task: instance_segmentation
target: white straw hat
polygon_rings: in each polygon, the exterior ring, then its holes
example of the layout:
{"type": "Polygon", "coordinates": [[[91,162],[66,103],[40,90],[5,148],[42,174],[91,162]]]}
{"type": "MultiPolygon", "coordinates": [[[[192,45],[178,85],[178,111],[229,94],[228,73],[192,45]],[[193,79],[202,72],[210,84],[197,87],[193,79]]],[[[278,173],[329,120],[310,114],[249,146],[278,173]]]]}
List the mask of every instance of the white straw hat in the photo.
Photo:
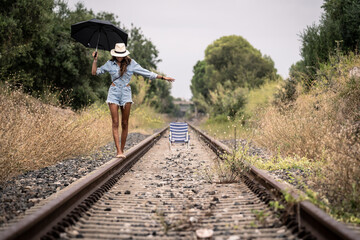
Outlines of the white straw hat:
{"type": "Polygon", "coordinates": [[[124,57],[130,54],[130,53],[127,49],[126,51],[126,47],[124,43],[118,43],[115,45],[115,49],[112,49],[110,53],[111,53],[112,56],[117,57],[124,57]]]}

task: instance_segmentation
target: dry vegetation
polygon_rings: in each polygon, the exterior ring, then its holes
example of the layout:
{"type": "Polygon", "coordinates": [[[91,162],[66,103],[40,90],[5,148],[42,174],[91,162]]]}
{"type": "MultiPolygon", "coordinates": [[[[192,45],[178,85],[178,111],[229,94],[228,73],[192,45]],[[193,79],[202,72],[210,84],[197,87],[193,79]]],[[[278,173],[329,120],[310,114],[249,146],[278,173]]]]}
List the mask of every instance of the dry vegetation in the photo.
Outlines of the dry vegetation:
{"type": "MultiPolygon", "coordinates": [[[[22,92],[21,89],[15,90],[11,90],[7,84],[0,86],[0,181],[4,181],[15,175],[25,171],[35,169],[53,164],[58,161],[74,156],[88,153],[95,149],[112,141],[111,124],[111,119],[106,105],[95,105],[76,113],[68,109],[64,109],[45,104],[34,98],[22,92]]],[[[134,106],[129,123],[129,127],[130,131],[138,131],[149,134],[149,129],[160,128],[164,123],[160,116],[153,117],[155,113],[149,107],[143,106],[134,106]]]]}
{"type": "MultiPolygon", "coordinates": [[[[257,128],[256,141],[269,149],[287,156],[295,155],[308,158],[313,161],[322,163],[321,172],[316,175],[312,176],[315,183],[315,188],[320,194],[324,200],[329,200],[335,214],[339,216],[345,216],[349,214],[350,221],[360,222],[360,92],[360,76],[351,76],[350,71],[360,64],[360,56],[352,56],[342,57],[338,60],[334,59],[330,64],[325,66],[320,70],[316,85],[311,92],[300,94],[296,100],[291,105],[280,107],[270,106],[264,110],[257,128]]],[[[302,93],[302,88],[297,90],[302,93]]]]}

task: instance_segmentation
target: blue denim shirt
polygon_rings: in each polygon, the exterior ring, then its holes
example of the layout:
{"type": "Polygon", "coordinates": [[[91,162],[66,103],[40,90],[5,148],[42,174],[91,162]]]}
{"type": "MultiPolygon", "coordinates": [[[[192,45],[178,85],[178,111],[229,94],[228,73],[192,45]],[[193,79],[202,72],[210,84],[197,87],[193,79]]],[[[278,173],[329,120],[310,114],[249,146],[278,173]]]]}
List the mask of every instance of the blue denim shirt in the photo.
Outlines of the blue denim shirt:
{"type": "Polygon", "coordinates": [[[156,79],[157,75],[157,74],[150,71],[141,67],[134,59],[131,59],[131,61],[127,68],[126,72],[120,78],[120,68],[116,62],[114,61],[108,60],[105,64],[100,67],[97,68],[96,73],[98,75],[108,72],[111,76],[112,83],[113,82],[117,80],[121,80],[126,84],[124,85],[129,84],[130,81],[133,74],[134,73],[138,74],[151,80],[152,80],[156,79]]]}

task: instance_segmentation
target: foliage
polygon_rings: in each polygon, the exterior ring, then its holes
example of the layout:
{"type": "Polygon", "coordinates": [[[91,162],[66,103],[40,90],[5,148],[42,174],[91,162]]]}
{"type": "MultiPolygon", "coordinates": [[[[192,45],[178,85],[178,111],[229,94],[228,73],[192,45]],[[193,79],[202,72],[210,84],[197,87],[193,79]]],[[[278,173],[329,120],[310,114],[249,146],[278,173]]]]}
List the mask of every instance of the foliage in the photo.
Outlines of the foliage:
{"type": "Polygon", "coordinates": [[[273,77],[274,69],[274,62],[268,57],[261,55],[260,51],[254,48],[242,37],[233,35],[220,38],[210,45],[209,45],[205,51],[206,73],[206,78],[209,82],[210,90],[214,90],[218,83],[222,83],[227,88],[242,87],[242,88],[246,87],[251,88],[259,86],[265,81],[266,77],[273,77]]]}
{"type": "Polygon", "coordinates": [[[216,139],[220,139],[225,140],[234,139],[235,133],[237,137],[237,138],[241,136],[243,138],[245,138],[245,136],[250,138],[250,136],[251,132],[244,126],[244,122],[242,117],[236,117],[235,119],[231,119],[230,117],[223,114],[222,115],[218,115],[214,117],[208,118],[209,119],[204,118],[200,124],[201,129],[211,136],[215,137],[216,139]]]}
{"type": "Polygon", "coordinates": [[[258,112],[269,105],[274,101],[274,95],[279,88],[284,82],[282,79],[280,79],[276,81],[267,82],[258,88],[252,89],[249,92],[246,97],[246,103],[244,107],[244,117],[247,121],[251,118],[255,119],[256,117],[258,112]]]}
{"type": "Polygon", "coordinates": [[[26,79],[25,84],[31,88],[34,84],[34,75],[37,71],[33,68],[44,65],[41,56],[45,54],[41,49],[36,49],[39,44],[47,44],[50,40],[47,36],[51,30],[47,24],[47,22],[52,21],[52,15],[53,1],[49,0],[35,1],[29,1],[23,0],[21,1],[7,1],[2,3],[0,19],[1,28],[0,29],[0,46],[1,50],[0,54],[1,78],[3,80],[6,73],[11,72],[17,72],[18,76],[24,76],[19,79],[26,79]]]}
{"type": "Polygon", "coordinates": [[[155,45],[148,39],[144,36],[141,30],[141,28],[135,27],[133,24],[130,29],[129,34],[130,36],[128,45],[128,49],[131,54],[131,57],[135,59],[143,68],[150,69],[155,69],[157,68],[157,64],[162,61],[158,58],[158,53],[159,53],[155,45]]]}
{"type": "Polygon", "coordinates": [[[271,81],[277,78],[274,63],[270,57],[262,55],[259,50],[255,49],[250,43],[240,36],[231,35],[223,37],[215,41],[205,49],[205,59],[197,62],[193,69],[194,75],[192,79],[191,88],[193,95],[193,100],[200,111],[211,113],[213,116],[224,113],[234,116],[240,112],[246,101],[245,100],[246,89],[252,89],[260,86],[269,80],[271,81]]]}
{"type": "Polygon", "coordinates": [[[28,54],[32,47],[31,42],[34,39],[38,39],[39,34],[49,31],[46,24],[51,18],[51,14],[53,6],[53,1],[49,0],[43,0],[39,1],[31,0],[30,1],[26,0],[12,1],[3,0],[1,5],[0,12],[1,12],[0,19],[1,28],[0,29],[0,45],[4,52],[2,52],[1,59],[3,61],[13,62],[15,57],[19,55],[25,56],[29,56],[28,54]]]}
{"type": "MultiPolygon", "coordinates": [[[[70,35],[71,24],[95,18],[110,21],[120,28],[120,23],[114,14],[105,12],[94,14],[92,10],[88,10],[82,3],[78,3],[75,10],[70,10],[65,1],[44,0],[38,1],[5,1],[1,8],[0,24],[1,28],[0,45],[0,63],[1,81],[7,81],[14,85],[23,85],[23,90],[37,97],[48,90],[61,92],[60,99],[63,103],[68,103],[71,98],[71,105],[75,110],[100,100],[105,101],[110,82],[108,75],[97,77],[90,74],[92,59],[91,54],[94,49],[89,49],[74,41],[70,35]]],[[[130,34],[128,45],[132,57],[145,68],[156,69],[156,65],[159,61],[158,56],[158,51],[151,41],[144,36],[140,29],[132,25],[130,31],[125,27],[121,27],[130,34]]],[[[154,100],[159,106],[164,100],[171,105],[170,91],[159,90],[155,88],[150,88],[146,95],[156,95],[160,93],[161,97],[154,100]]],[[[98,63],[101,64],[111,58],[108,52],[100,51],[98,63]]]]}
{"type": "Polygon", "coordinates": [[[193,68],[193,75],[190,88],[192,92],[193,96],[193,100],[195,104],[196,104],[198,108],[198,112],[200,112],[205,113],[208,105],[206,104],[205,99],[206,97],[207,99],[209,94],[208,89],[207,82],[205,78],[205,68],[206,64],[205,60],[201,60],[203,61],[198,61],[193,68]]]}
{"type": "Polygon", "coordinates": [[[220,84],[219,83],[215,91],[210,91],[210,98],[211,106],[210,111],[213,116],[215,116],[219,114],[225,114],[230,117],[233,118],[240,113],[241,112],[239,112],[244,105],[246,101],[245,96],[246,92],[247,91],[242,88],[239,87],[235,89],[224,89],[224,87],[220,84]]]}
{"type": "Polygon", "coordinates": [[[163,80],[159,79],[157,79],[150,81],[150,85],[145,99],[146,103],[153,107],[157,110],[162,113],[175,113],[176,109],[173,102],[173,98],[170,94],[171,86],[171,84],[163,80]]]}
{"type": "Polygon", "coordinates": [[[236,128],[236,136],[243,138],[251,138],[251,127],[254,127],[260,116],[259,113],[263,112],[265,108],[269,106],[272,102],[274,98],[273,96],[276,91],[283,81],[279,79],[278,81],[268,82],[258,88],[251,89],[244,95],[246,100],[245,104],[239,113],[234,116],[236,117],[230,117],[229,112],[218,114],[202,121],[201,128],[206,131],[210,135],[215,137],[218,139],[233,139],[235,134],[235,126],[236,128]]]}
{"type": "MultiPolygon", "coordinates": [[[[360,30],[359,26],[360,20],[360,2],[353,0],[325,0],[323,7],[325,11],[325,15],[323,18],[323,22],[324,27],[330,28],[328,32],[337,31],[332,33],[337,33],[337,36],[341,36],[341,39],[334,39],[337,40],[342,40],[341,50],[345,52],[353,51],[360,48],[360,30]]],[[[331,36],[330,34],[327,36],[331,36]]]]}
{"type": "Polygon", "coordinates": [[[349,0],[325,0],[323,6],[324,11],[319,25],[314,24],[306,28],[301,35],[302,41],[301,55],[302,59],[300,62],[301,67],[298,69],[304,74],[308,76],[304,79],[297,79],[308,89],[312,86],[313,81],[316,77],[316,73],[320,68],[321,64],[326,63],[329,59],[329,55],[334,54],[337,49],[347,53],[358,50],[360,46],[360,5],[359,1],[349,0]]]}

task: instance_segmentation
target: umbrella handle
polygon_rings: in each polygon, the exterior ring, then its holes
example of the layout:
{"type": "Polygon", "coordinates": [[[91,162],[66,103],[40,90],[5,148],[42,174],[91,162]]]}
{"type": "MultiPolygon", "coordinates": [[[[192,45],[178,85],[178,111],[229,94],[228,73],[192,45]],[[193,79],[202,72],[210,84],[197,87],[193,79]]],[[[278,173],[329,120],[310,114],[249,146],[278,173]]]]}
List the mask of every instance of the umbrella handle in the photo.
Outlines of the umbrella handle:
{"type": "Polygon", "coordinates": [[[101,26],[98,32],[99,36],[98,34],[98,38],[96,46],[96,50],[94,56],[94,60],[96,58],[97,54],[98,46],[100,37],[101,33],[100,35],[101,28],[101,26]]]}

